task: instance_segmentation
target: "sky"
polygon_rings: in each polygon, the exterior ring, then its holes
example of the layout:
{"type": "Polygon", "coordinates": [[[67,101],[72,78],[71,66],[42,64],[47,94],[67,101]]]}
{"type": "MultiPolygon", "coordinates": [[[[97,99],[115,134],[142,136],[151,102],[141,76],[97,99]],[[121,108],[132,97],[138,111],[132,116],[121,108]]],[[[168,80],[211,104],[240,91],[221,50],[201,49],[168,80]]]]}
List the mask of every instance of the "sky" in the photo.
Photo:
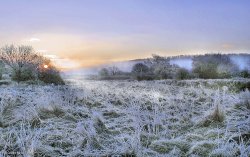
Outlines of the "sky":
{"type": "Polygon", "coordinates": [[[166,56],[192,54],[215,53],[250,53],[250,0],[134,0],[28,0],[0,0],[0,46],[8,44],[21,44],[33,46],[36,51],[54,60],[59,67],[71,69],[83,67],[89,67],[111,62],[150,57],[152,53],[166,56]]]}

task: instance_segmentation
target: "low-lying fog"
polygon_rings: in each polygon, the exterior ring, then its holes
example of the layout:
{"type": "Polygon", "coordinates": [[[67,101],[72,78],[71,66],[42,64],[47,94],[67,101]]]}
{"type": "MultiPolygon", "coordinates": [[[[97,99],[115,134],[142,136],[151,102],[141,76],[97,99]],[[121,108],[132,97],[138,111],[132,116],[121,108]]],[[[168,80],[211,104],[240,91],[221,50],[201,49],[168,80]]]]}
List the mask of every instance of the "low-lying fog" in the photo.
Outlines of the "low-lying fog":
{"type": "MultiPolygon", "coordinates": [[[[98,71],[103,68],[106,67],[110,67],[115,66],[124,72],[130,72],[132,69],[133,65],[140,62],[140,63],[146,61],[142,59],[140,60],[135,60],[119,62],[115,62],[94,67],[90,68],[83,68],[75,70],[73,70],[65,72],[63,73],[67,76],[81,76],[94,75],[98,74],[98,71]]],[[[250,69],[250,55],[242,54],[236,54],[234,55],[229,55],[230,58],[233,62],[235,64],[239,67],[240,70],[246,69],[250,69]]],[[[170,64],[175,64],[179,66],[180,67],[185,68],[188,70],[192,70],[192,65],[193,61],[192,57],[188,57],[184,56],[183,57],[179,57],[171,58],[170,60],[170,64]]]]}

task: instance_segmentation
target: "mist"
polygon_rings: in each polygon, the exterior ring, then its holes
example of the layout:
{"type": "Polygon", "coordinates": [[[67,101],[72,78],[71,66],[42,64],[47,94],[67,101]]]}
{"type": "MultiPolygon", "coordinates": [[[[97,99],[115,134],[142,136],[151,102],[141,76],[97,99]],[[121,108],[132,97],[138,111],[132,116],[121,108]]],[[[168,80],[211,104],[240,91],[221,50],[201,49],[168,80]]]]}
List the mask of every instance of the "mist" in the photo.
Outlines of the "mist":
{"type": "Polygon", "coordinates": [[[231,55],[230,58],[233,62],[235,64],[238,66],[240,70],[246,69],[250,70],[250,55],[231,55]]]}
{"type": "Polygon", "coordinates": [[[193,61],[192,58],[177,58],[179,59],[174,59],[170,60],[170,64],[173,64],[171,65],[175,64],[182,68],[184,68],[190,71],[192,70],[192,65],[193,61]]]}
{"type": "MultiPolygon", "coordinates": [[[[105,64],[100,65],[88,68],[83,68],[67,71],[63,72],[64,76],[70,77],[73,78],[82,77],[90,75],[98,75],[98,73],[102,68],[106,68],[115,66],[116,67],[120,70],[124,72],[131,72],[131,71],[133,67],[136,63],[142,63],[147,59],[143,59],[137,60],[139,59],[135,60],[125,61],[116,62],[112,62],[105,64]]],[[[233,63],[237,65],[239,68],[239,70],[243,70],[246,69],[250,70],[250,64],[249,66],[250,60],[250,55],[248,54],[229,54],[229,56],[233,63]]],[[[170,58],[170,64],[173,65],[175,64],[176,65],[182,68],[184,68],[190,71],[192,70],[193,62],[192,56],[189,57],[185,56],[182,56],[178,57],[170,58]]]]}

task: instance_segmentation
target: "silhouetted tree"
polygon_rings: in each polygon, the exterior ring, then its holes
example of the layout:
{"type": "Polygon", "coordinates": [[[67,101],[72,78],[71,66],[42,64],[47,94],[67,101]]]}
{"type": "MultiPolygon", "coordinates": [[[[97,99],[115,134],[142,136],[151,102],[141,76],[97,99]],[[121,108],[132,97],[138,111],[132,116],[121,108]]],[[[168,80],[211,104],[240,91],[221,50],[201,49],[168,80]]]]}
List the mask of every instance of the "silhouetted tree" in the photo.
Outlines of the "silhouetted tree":
{"type": "Polygon", "coordinates": [[[143,75],[141,74],[145,73],[149,72],[149,70],[148,66],[142,63],[136,63],[132,68],[132,73],[137,74],[143,75]]]}
{"type": "Polygon", "coordinates": [[[111,76],[112,74],[113,76],[118,74],[120,71],[118,67],[114,66],[110,67],[109,66],[108,70],[111,76]]]}
{"type": "Polygon", "coordinates": [[[149,67],[149,71],[152,72],[152,73],[156,79],[162,79],[173,78],[174,72],[176,69],[176,67],[175,66],[170,64],[170,59],[168,58],[153,54],[152,57],[152,58],[147,59],[145,62],[145,64],[149,67]]]}
{"type": "Polygon", "coordinates": [[[153,79],[152,74],[151,76],[149,70],[148,66],[142,63],[137,63],[132,67],[132,71],[131,72],[136,79],[139,80],[151,80],[153,79]]]}

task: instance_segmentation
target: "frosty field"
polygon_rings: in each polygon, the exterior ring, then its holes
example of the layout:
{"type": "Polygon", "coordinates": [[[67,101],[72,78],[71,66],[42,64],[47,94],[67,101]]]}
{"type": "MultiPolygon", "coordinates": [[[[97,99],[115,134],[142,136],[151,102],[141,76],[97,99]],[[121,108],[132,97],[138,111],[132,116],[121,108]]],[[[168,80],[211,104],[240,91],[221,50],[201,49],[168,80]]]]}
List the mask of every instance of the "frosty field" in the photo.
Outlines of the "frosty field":
{"type": "Polygon", "coordinates": [[[175,81],[171,80],[153,81],[112,81],[68,80],[68,86],[56,86],[20,85],[0,86],[0,156],[49,156],[53,157],[60,156],[69,156],[73,157],[82,156],[175,156],[240,156],[245,157],[250,156],[250,91],[239,91],[235,86],[236,82],[245,82],[250,80],[199,80],[175,81]]]}

